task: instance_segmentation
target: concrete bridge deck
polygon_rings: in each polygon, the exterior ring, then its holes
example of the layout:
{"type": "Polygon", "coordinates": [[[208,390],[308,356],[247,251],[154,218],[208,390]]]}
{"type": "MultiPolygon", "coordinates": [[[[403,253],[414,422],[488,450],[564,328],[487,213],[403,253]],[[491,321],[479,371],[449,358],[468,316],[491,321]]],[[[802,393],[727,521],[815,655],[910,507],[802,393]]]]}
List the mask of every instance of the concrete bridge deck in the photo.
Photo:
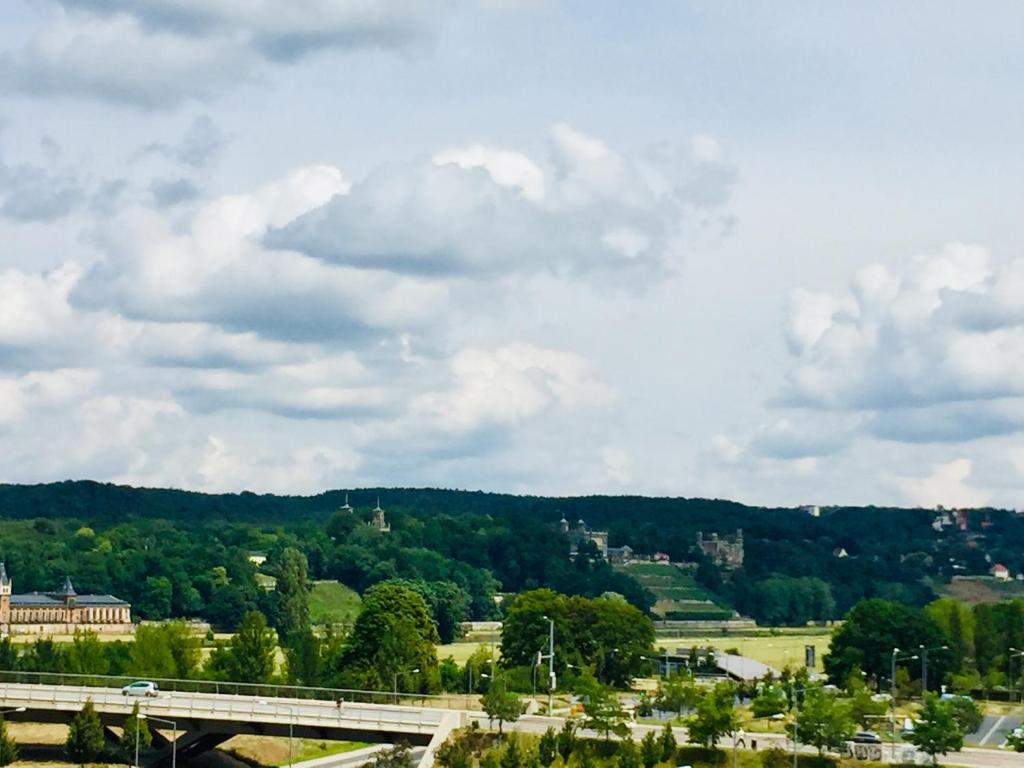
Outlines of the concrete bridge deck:
{"type": "MultiPolygon", "coordinates": [[[[10,720],[67,723],[91,700],[104,726],[121,726],[137,702],[145,715],[172,721],[176,724],[178,760],[214,747],[235,734],[263,735],[387,743],[407,742],[411,745],[431,747],[440,743],[450,730],[462,724],[463,714],[445,710],[395,705],[370,704],[284,698],[264,699],[248,696],[209,693],[163,692],[155,697],[126,697],[116,688],[0,682],[0,708],[25,710],[6,715],[10,720]]],[[[166,762],[171,753],[170,740],[165,739],[152,762],[166,762]]],[[[153,725],[166,733],[170,728],[155,720],[153,725]]]]}

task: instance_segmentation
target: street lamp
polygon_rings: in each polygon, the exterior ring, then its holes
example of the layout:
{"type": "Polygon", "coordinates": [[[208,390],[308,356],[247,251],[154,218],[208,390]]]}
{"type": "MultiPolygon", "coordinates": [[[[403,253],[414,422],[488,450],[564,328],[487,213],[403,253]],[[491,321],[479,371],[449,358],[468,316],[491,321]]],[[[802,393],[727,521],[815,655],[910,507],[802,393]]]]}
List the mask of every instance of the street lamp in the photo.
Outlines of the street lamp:
{"type": "Polygon", "coordinates": [[[297,715],[297,708],[293,706],[276,702],[272,702],[265,700],[257,700],[257,704],[283,708],[289,710],[289,768],[293,765],[293,731],[294,721],[297,715]]]}
{"type": "MultiPolygon", "coordinates": [[[[549,688],[548,715],[551,716],[553,709],[553,693],[556,686],[556,679],[554,669],[554,638],[555,624],[553,619],[546,615],[541,617],[549,622],[549,648],[546,657],[549,663],[549,688]]],[[[541,659],[545,658],[545,655],[541,655],[541,659]]]]}
{"type": "Polygon", "coordinates": [[[26,707],[22,706],[22,707],[13,708],[4,710],[0,710],[0,715],[3,715],[13,713],[22,713],[26,711],[26,707]]]}
{"type": "Polygon", "coordinates": [[[895,678],[897,661],[902,660],[913,660],[918,658],[917,654],[907,653],[902,653],[900,648],[893,648],[891,659],[891,676],[890,680],[891,686],[891,738],[892,756],[895,761],[896,749],[896,683],[895,678]]]}
{"type": "MultiPolygon", "coordinates": [[[[175,721],[170,720],[148,715],[144,713],[139,713],[138,720],[151,720],[170,725],[172,728],[172,768],[176,768],[176,755],[177,727],[175,721]]],[[[139,738],[139,728],[136,726],[136,767],[138,764],[139,738]]]]}
{"type": "Polygon", "coordinates": [[[927,661],[929,652],[941,651],[948,651],[949,647],[946,645],[938,646],[930,648],[925,648],[922,644],[919,648],[919,652],[921,656],[922,664],[922,701],[927,691],[927,661]]]}
{"type": "MultiPolygon", "coordinates": [[[[400,673],[405,674],[399,671],[395,671],[393,676],[394,690],[394,702],[397,706],[398,702],[398,678],[400,673]]],[[[420,672],[420,668],[417,667],[406,671],[410,674],[415,674],[420,672]]]]}

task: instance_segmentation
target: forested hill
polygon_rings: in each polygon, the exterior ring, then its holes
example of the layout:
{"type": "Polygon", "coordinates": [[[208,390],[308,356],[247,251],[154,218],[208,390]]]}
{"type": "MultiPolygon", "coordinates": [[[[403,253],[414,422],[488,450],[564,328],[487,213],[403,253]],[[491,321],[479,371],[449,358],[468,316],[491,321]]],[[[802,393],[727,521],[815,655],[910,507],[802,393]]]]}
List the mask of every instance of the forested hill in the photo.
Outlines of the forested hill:
{"type": "Polygon", "coordinates": [[[20,589],[49,589],[69,572],[83,590],[112,591],[133,600],[148,616],[194,614],[221,619],[253,598],[251,575],[246,575],[245,553],[256,548],[273,554],[288,544],[304,550],[314,577],[337,579],[359,590],[383,579],[395,577],[453,581],[465,587],[474,599],[473,616],[486,614],[490,592],[549,586],[568,593],[591,594],[615,590],[643,608],[651,599],[634,581],[590,557],[569,561],[567,541],[557,533],[560,516],[610,532],[610,545],[628,544],[639,553],[667,552],[674,560],[697,560],[699,581],[726,603],[769,623],[794,623],[841,614],[859,598],[881,596],[919,605],[933,598],[937,587],[956,574],[983,574],[997,561],[1016,573],[1024,570],[1024,520],[1008,511],[976,510],[968,516],[968,531],[951,524],[935,530],[936,511],[892,508],[826,508],[818,518],[798,510],[753,507],[722,500],[598,496],[556,498],[431,489],[374,488],[332,491],[309,497],[242,494],[205,494],[175,490],[141,489],[82,481],[29,486],[0,485],[0,557],[7,560],[20,589]],[[744,530],[746,557],[743,570],[726,572],[700,556],[694,545],[697,532],[731,534],[744,530]],[[393,531],[383,538],[363,525],[379,497],[393,531]],[[347,494],[356,514],[338,516],[347,494]],[[225,585],[218,569],[228,568],[231,588],[225,585]]]}

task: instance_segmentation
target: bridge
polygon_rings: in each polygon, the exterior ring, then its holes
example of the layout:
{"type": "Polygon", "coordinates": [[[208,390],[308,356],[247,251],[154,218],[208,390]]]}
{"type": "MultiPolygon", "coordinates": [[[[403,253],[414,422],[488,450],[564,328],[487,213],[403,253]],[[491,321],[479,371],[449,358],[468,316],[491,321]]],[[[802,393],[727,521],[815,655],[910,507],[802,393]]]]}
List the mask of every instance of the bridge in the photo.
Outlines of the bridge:
{"type": "Polygon", "coordinates": [[[187,759],[215,747],[235,735],[241,734],[385,743],[407,742],[412,746],[425,747],[419,765],[431,766],[434,752],[452,730],[461,726],[468,713],[424,707],[298,698],[262,698],[252,695],[178,691],[162,692],[154,698],[124,696],[118,688],[82,685],[40,684],[0,681],[0,709],[13,710],[5,716],[12,721],[68,724],[89,700],[106,728],[121,727],[137,702],[141,713],[159,723],[159,734],[153,728],[156,751],[149,756],[149,765],[168,766],[176,753],[177,759],[187,759]],[[172,721],[173,729],[160,721],[172,721]]]}

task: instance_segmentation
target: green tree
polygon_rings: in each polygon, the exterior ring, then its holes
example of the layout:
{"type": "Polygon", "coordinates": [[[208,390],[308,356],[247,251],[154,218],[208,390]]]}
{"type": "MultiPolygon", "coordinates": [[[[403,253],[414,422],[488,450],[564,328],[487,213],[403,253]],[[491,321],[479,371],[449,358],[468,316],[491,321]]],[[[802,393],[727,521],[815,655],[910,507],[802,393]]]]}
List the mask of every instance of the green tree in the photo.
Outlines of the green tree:
{"type": "Polygon", "coordinates": [[[549,726],[541,736],[538,743],[538,759],[543,768],[549,768],[554,761],[558,753],[558,740],[555,730],[549,726]]]}
{"type": "Polygon", "coordinates": [[[523,757],[520,751],[518,740],[513,733],[508,738],[507,743],[502,755],[500,763],[500,768],[521,768],[523,761],[523,757]]]}
{"type": "Polygon", "coordinates": [[[704,695],[698,703],[695,712],[686,722],[691,741],[698,743],[706,747],[715,748],[722,737],[735,731],[739,725],[739,719],[734,707],[734,689],[729,683],[720,683],[704,695]]]}
{"type": "Polygon", "coordinates": [[[957,721],[952,708],[945,702],[940,701],[936,694],[927,693],[923,705],[919,710],[913,731],[907,736],[908,740],[932,758],[933,764],[937,764],[937,754],[945,755],[951,751],[959,751],[963,745],[964,735],[957,721]]]}
{"type": "Polygon", "coordinates": [[[1019,753],[1024,753],[1024,733],[1012,733],[1007,736],[1007,745],[1019,753]]]}
{"type": "Polygon", "coordinates": [[[311,587],[308,576],[308,564],[305,554],[293,547],[286,547],[281,553],[275,590],[276,602],[276,626],[281,637],[287,640],[291,634],[310,629],[310,619],[309,598],[311,587]]]}
{"type": "Polygon", "coordinates": [[[753,716],[757,718],[764,718],[784,712],[788,709],[788,701],[784,689],[779,685],[770,684],[764,687],[751,703],[751,711],[753,716]]]}
{"type": "Polygon", "coordinates": [[[274,632],[268,628],[264,617],[261,613],[253,611],[246,614],[237,632],[226,646],[218,647],[211,656],[209,663],[210,670],[217,679],[246,683],[260,683],[272,681],[275,669],[275,656],[277,644],[274,632]]]}
{"type": "Polygon", "coordinates": [[[323,644],[311,628],[307,628],[292,632],[285,641],[285,657],[288,682],[294,685],[319,686],[321,682],[324,663],[323,656],[323,644]]]}
{"type": "Polygon", "coordinates": [[[640,751],[640,758],[644,768],[653,768],[661,759],[662,752],[660,743],[658,738],[654,731],[648,731],[641,740],[640,751]]]}
{"type": "Polygon", "coordinates": [[[177,676],[177,669],[168,639],[167,633],[163,630],[163,625],[141,624],[136,628],[135,637],[130,646],[126,672],[130,675],[138,677],[173,678],[177,676]]]}
{"type": "Polygon", "coordinates": [[[65,648],[65,659],[67,670],[73,674],[92,675],[106,675],[109,671],[109,662],[103,646],[95,632],[76,629],[71,645],[65,648]]]}
{"type": "Polygon", "coordinates": [[[977,732],[983,722],[984,714],[975,702],[968,696],[956,696],[944,702],[949,708],[962,734],[966,735],[977,732]]]}
{"type": "Polygon", "coordinates": [[[85,704],[80,712],[75,715],[69,727],[66,743],[66,748],[71,761],[81,765],[95,761],[100,755],[104,746],[103,728],[90,698],[85,704]]]}
{"type": "Polygon", "coordinates": [[[660,739],[661,761],[673,761],[677,750],[677,742],[670,722],[666,722],[662,730],[660,739]]]}
{"type": "Polygon", "coordinates": [[[674,711],[682,715],[684,710],[688,710],[695,706],[700,697],[700,692],[694,682],[693,675],[685,671],[660,680],[655,698],[657,708],[664,711],[674,711]]]}
{"type": "Polygon", "coordinates": [[[403,672],[416,668],[420,669],[424,680],[436,679],[437,660],[435,647],[438,637],[426,603],[420,594],[402,585],[383,583],[368,590],[341,659],[338,682],[356,683],[340,687],[362,687],[379,690],[389,690],[394,683],[394,675],[399,674],[399,684],[404,683],[403,672]]]}
{"type": "Polygon", "coordinates": [[[18,760],[18,750],[16,742],[8,733],[6,728],[6,724],[1,714],[0,716],[0,766],[6,766],[18,760]]]}
{"type": "Polygon", "coordinates": [[[587,673],[581,679],[576,691],[583,696],[584,727],[593,730],[608,740],[612,734],[622,737],[629,733],[626,725],[627,715],[614,690],[599,683],[587,673]]]}
{"type": "Polygon", "coordinates": [[[627,737],[622,740],[619,745],[617,768],[641,768],[641,758],[635,741],[631,738],[627,737]]]}
{"type": "Polygon", "coordinates": [[[826,749],[839,749],[853,734],[854,724],[846,706],[834,694],[824,691],[819,685],[804,691],[802,704],[799,708],[796,723],[797,740],[801,743],[812,745],[818,749],[819,755],[823,755],[826,749]]]}
{"type": "Polygon", "coordinates": [[[566,719],[563,724],[558,734],[557,743],[558,754],[562,757],[563,764],[567,765],[570,757],[575,749],[577,741],[576,734],[576,724],[570,719],[566,719]]]}
{"type": "MultiPolygon", "coordinates": [[[[829,653],[824,660],[825,671],[836,686],[845,683],[855,668],[862,670],[876,679],[889,676],[893,648],[911,649],[947,645],[948,639],[932,617],[922,609],[880,599],[859,601],[848,613],[842,625],[833,636],[829,653]]],[[[953,668],[952,654],[937,653],[929,657],[930,680],[940,683],[953,668]]]]}
{"type": "Polygon", "coordinates": [[[377,753],[374,762],[365,764],[364,768],[408,768],[411,764],[411,748],[406,742],[400,742],[392,747],[377,753]]]}
{"type": "Polygon", "coordinates": [[[118,750],[120,756],[127,764],[134,764],[134,759],[137,743],[140,750],[150,747],[152,739],[146,720],[139,718],[139,705],[136,701],[129,717],[125,720],[118,750]]]}
{"type": "Polygon", "coordinates": [[[503,722],[515,722],[519,717],[522,711],[520,697],[507,689],[506,679],[504,675],[498,675],[491,683],[487,691],[481,699],[482,706],[490,721],[497,720],[499,724],[499,735],[503,732],[503,722]]]}

